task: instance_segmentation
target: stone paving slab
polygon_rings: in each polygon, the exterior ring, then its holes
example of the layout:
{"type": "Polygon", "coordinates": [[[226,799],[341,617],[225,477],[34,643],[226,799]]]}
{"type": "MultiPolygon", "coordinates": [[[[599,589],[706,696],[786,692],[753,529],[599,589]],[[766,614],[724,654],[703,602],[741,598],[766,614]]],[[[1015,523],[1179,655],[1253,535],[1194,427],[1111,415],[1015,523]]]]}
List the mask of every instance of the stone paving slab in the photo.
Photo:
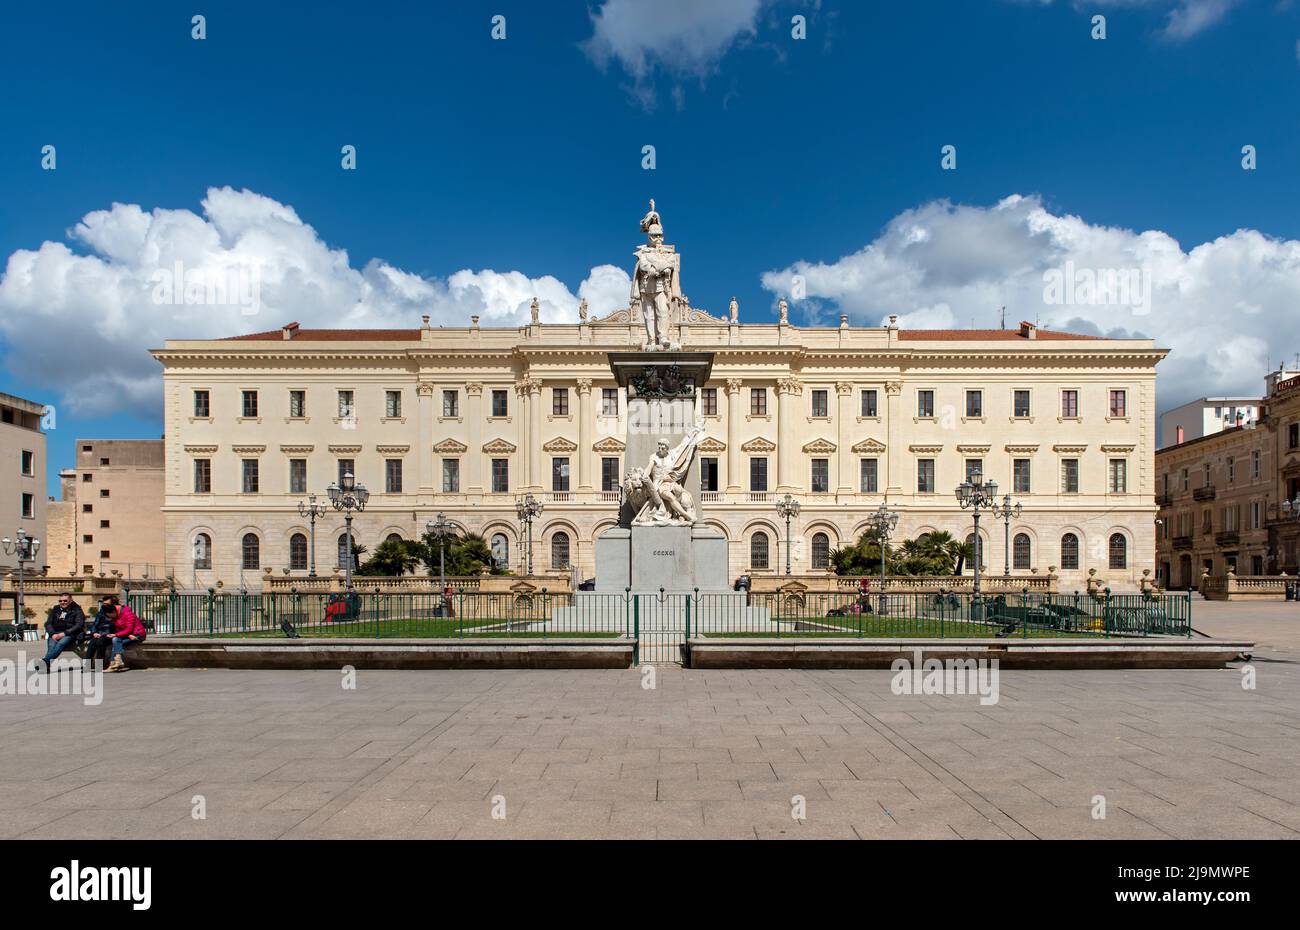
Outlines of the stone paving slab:
{"type": "MultiPolygon", "coordinates": [[[[1222,636],[1258,636],[1257,688],[1243,691],[1241,670],[1002,670],[999,703],[982,707],[973,696],[893,695],[888,671],[690,670],[661,667],[650,692],[636,670],[360,671],[356,691],[343,691],[338,672],[156,669],[106,677],[103,704],[86,707],[77,696],[0,696],[0,837],[338,838],[370,837],[473,838],[1300,838],[1300,607],[1270,610],[1196,604],[1193,615],[1222,636]],[[191,817],[195,794],[206,800],[206,820],[191,817]],[[1092,818],[1096,795],[1106,797],[1106,819],[1092,818]],[[806,820],[790,817],[796,795],[804,801],[806,820]],[[505,820],[492,817],[498,799],[505,799],[505,820]]],[[[0,660],[14,659],[17,647],[5,643],[0,660]]]]}

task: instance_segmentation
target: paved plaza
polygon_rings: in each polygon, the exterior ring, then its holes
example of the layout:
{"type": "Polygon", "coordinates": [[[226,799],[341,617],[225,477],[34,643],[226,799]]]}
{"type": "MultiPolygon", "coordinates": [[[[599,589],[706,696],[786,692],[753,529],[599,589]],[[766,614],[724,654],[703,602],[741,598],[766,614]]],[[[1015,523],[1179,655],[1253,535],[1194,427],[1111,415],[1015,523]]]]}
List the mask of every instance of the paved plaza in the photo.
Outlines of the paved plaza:
{"type": "MultiPolygon", "coordinates": [[[[1300,608],[1287,604],[1208,604],[1195,603],[1196,627],[1212,634],[1258,638],[1255,690],[1242,689],[1243,671],[1001,671],[999,703],[982,707],[977,696],[894,696],[888,671],[693,671],[656,667],[656,688],[643,689],[644,671],[359,671],[353,691],[332,671],[143,670],[106,677],[103,704],[87,707],[75,696],[0,696],[0,837],[501,838],[1300,838],[1300,608]],[[1098,795],[1105,799],[1105,819],[1094,819],[1098,795]],[[807,817],[791,817],[801,796],[807,817]]],[[[5,644],[0,659],[13,659],[16,647],[5,644]]]]}

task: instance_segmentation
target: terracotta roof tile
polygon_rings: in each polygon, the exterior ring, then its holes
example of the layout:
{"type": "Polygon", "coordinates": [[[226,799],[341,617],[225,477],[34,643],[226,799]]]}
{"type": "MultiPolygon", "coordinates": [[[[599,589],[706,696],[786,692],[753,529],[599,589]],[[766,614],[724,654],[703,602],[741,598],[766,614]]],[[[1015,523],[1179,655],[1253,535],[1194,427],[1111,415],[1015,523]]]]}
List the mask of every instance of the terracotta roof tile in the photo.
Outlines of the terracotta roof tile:
{"type": "Polygon", "coordinates": [[[420,341],[420,329],[299,329],[295,330],[291,340],[284,340],[282,330],[278,329],[270,331],[227,337],[220,341],[410,341],[420,341]]]}
{"type": "MultiPolygon", "coordinates": [[[[937,329],[907,330],[899,329],[898,336],[899,341],[944,341],[948,340],[963,341],[1032,341],[1014,329],[937,329]]],[[[1038,329],[1036,333],[1036,340],[1103,340],[1105,337],[1038,329]]]]}

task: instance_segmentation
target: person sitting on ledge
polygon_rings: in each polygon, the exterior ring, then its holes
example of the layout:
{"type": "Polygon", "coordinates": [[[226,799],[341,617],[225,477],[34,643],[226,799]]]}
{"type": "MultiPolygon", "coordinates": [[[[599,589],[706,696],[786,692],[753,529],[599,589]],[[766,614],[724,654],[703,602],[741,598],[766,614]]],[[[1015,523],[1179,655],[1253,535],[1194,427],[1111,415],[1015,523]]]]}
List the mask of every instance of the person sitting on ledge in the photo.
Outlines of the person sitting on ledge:
{"type": "Polygon", "coordinates": [[[86,670],[93,670],[95,659],[106,665],[109,658],[109,651],[118,616],[118,600],[116,596],[108,595],[101,599],[100,608],[93,620],[88,621],[85,633],[86,645],[83,659],[86,670]]]}
{"type": "MultiPolygon", "coordinates": [[[[73,600],[70,592],[62,592],[58,597],[58,602],[51,609],[44,625],[48,639],[47,650],[43,660],[44,666],[47,670],[57,657],[69,648],[75,646],[85,627],[85,615],[81,607],[73,600]]],[[[39,662],[35,669],[40,670],[39,662]]]]}
{"type": "Polygon", "coordinates": [[[123,656],[124,648],[145,642],[146,634],[145,626],[128,605],[118,605],[116,612],[115,627],[111,641],[112,661],[106,669],[107,672],[119,672],[127,669],[123,656]]]}

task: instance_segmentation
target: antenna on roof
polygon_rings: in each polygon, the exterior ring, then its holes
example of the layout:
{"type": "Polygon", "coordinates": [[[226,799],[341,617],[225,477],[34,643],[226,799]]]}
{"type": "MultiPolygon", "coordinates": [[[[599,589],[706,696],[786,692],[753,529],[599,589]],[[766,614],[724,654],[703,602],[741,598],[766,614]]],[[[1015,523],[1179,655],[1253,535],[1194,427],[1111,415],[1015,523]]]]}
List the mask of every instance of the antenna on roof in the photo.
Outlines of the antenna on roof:
{"type": "Polygon", "coordinates": [[[1006,314],[1006,308],[1004,304],[1001,308],[1000,321],[1000,329],[1006,330],[1005,322],[1006,314]]]}

